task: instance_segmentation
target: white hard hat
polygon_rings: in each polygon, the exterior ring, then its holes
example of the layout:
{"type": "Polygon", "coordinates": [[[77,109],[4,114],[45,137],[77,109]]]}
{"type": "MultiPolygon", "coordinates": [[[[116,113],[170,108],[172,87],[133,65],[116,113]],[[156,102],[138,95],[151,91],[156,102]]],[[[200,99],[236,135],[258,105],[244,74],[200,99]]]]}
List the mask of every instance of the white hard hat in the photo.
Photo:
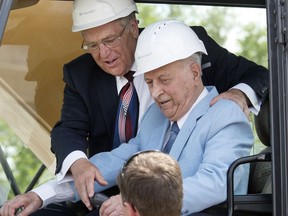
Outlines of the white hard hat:
{"type": "Polygon", "coordinates": [[[175,20],[169,20],[165,19],[167,20],[162,20],[150,25],[143,30],[138,39],[137,45],[135,53],[135,61],[137,68],[136,73],[133,75],[136,76],[158,68],[178,60],[186,58],[197,52],[204,54],[208,54],[206,50],[203,43],[191,28],[182,22],[175,20]]]}
{"type": "Polygon", "coordinates": [[[88,29],[102,25],[120,18],[125,17],[134,12],[138,12],[136,4],[133,0],[74,0],[74,5],[72,19],[73,17],[73,21],[72,32],[76,32],[88,29]]]}

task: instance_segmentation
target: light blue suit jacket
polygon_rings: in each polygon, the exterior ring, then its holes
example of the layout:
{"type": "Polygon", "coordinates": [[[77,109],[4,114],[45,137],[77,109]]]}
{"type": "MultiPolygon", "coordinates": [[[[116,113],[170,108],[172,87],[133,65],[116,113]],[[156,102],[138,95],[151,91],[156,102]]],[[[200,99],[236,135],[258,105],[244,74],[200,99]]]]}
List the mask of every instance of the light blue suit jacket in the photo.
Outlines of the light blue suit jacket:
{"type": "MultiPolygon", "coordinates": [[[[180,131],[169,154],[178,161],[183,175],[184,198],[182,212],[183,215],[188,215],[194,212],[198,212],[213,205],[223,202],[226,198],[226,175],[229,165],[238,158],[249,155],[253,141],[253,134],[248,120],[240,108],[236,103],[229,100],[221,100],[211,107],[209,105],[211,99],[218,95],[216,88],[210,87],[206,87],[209,93],[193,110],[188,117],[180,131]]],[[[110,187],[116,185],[116,177],[119,173],[124,162],[133,154],[139,151],[151,149],[156,149],[161,150],[163,145],[166,133],[170,125],[169,119],[166,118],[156,104],[153,104],[147,111],[142,120],[138,135],[133,139],[110,152],[105,152],[95,155],[90,159],[99,169],[110,187]]],[[[244,167],[236,169],[235,182],[236,193],[246,192],[247,188],[247,178],[243,178],[245,171],[244,167]]],[[[95,191],[98,192],[106,188],[95,183],[95,191]]]]}

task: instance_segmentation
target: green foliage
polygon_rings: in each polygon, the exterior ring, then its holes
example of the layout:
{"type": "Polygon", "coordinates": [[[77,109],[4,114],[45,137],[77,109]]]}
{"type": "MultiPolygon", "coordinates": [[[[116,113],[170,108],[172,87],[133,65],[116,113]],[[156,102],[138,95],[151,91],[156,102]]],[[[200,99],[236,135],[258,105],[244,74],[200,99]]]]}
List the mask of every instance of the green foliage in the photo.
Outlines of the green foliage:
{"type": "Polygon", "coordinates": [[[266,67],[268,67],[268,61],[267,40],[267,33],[265,28],[262,28],[257,25],[257,23],[253,23],[251,22],[244,26],[242,30],[243,36],[241,39],[238,39],[240,50],[237,54],[241,55],[257,63],[266,67]]]}
{"type": "Polygon", "coordinates": [[[159,15],[158,13],[154,8],[156,7],[152,5],[145,5],[141,4],[137,6],[140,13],[137,16],[138,21],[139,19],[139,26],[141,27],[145,27],[150,24],[157,21],[157,20],[162,19],[161,13],[161,11],[159,15]]]}
{"type": "MultiPolygon", "coordinates": [[[[21,193],[25,191],[30,183],[32,179],[40,167],[41,163],[29,149],[25,147],[24,143],[11,131],[9,127],[5,122],[0,119],[0,141],[1,147],[5,157],[10,167],[21,193]]],[[[0,170],[0,186],[8,188],[9,183],[7,179],[1,165],[0,170]]],[[[10,190],[9,199],[15,195],[10,190]]]]}
{"type": "Polygon", "coordinates": [[[232,16],[232,14],[231,10],[229,10],[219,7],[221,8],[210,8],[207,13],[203,14],[204,15],[198,14],[198,16],[202,18],[201,19],[199,23],[199,25],[204,27],[208,33],[219,45],[223,46],[229,34],[226,32],[229,32],[233,26],[233,22],[232,24],[230,17],[232,16]]]}
{"type": "Polygon", "coordinates": [[[231,15],[232,15],[232,11],[222,7],[199,7],[183,5],[163,5],[159,6],[143,4],[138,4],[139,13],[137,17],[139,21],[139,26],[144,27],[156,21],[161,19],[168,18],[180,20],[184,22],[189,25],[199,25],[205,27],[205,28],[209,34],[218,44],[223,45],[227,38],[227,33],[232,27],[233,23],[228,20],[231,15]]]}
{"type": "Polygon", "coordinates": [[[139,13],[136,17],[140,20],[139,25],[142,28],[158,20],[166,18],[172,18],[184,21],[187,25],[196,25],[203,26],[211,37],[220,45],[226,47],[230,52],[232,47],[233,48],[232,53],[236,48],[235,54],[243,56],[257,63],[266,67],[268,66],[267,37],[266,28],[258,25],[258,23],[251,21],[247,23],[234,19],[235,17],[239,16],[235,8],[217,7],[206,6],[206,7],[182,5],[156,5],[138,4],[139,13]],[[232,41],[233,47],[227,43],[227,39],[231,40],[231,36],[236,39],[232,41]],[[237,31],[237,37],[231,33],[237,31]]]}

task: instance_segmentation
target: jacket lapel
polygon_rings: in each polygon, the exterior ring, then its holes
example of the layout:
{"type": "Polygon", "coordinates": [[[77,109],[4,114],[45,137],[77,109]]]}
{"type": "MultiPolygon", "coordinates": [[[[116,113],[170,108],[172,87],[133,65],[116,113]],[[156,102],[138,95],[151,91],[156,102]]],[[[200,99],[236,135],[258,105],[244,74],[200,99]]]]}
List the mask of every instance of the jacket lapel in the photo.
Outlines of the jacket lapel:
{"type": "Polygon", "coordinates": [[[201,100],[197,106],[192,110],[181,129],[179,132],[170,152],[170,155],[177,160],[178,160],[180,156],[182,151],[189,140],[190,137],[196,126],[198,120],[206,113],[210,106],[210,102],[218,93],[215,87],[205,87],[207,88],[209,92],[207,96],[201,100]]]}
{"type": "Polygon", "coordinates": [[[163,119],[163,123],[156,128],[153,128],[153,132],[152,132],[148,141],[144,146],[145,148],[150,149],[157,149],[161,151],[163,147],[163,144],[165,140],[165,137],[166,133],[170,126],[170,122],[166,117],[163,119]]]}
{"type": "Polygon", "coordinates": [[[106,126],[109,132],[109,137],[110,135],[113,140],[114,131],[115,117],[117,114],[118,101],[119,101],[117,90],[115,77],[103,71],[102,73],[98,73],[97,75],[96,82],[94,86],[92,91],[92,95],[94,95],[98,98],[100,103],[99,102],[100,107],[97,108],[101,114],[102,112],[105,123],[105,127],[106,126]]]}

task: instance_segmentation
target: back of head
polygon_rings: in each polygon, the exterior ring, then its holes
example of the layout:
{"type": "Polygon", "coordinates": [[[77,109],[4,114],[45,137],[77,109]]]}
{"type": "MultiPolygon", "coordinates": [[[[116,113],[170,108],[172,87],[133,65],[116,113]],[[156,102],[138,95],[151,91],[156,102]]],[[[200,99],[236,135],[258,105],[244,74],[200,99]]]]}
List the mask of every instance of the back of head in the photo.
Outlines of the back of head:
{"type": "Polygon", "coordinates": [[[165,19],[167,20],[162,20],[150,25],[143,30],[138,39],[137,46],[135,53],[135,60],[137,68],[137,72],[134,76],[145,73],[152,70],[156,69],[173,62],[179,60],[187,58],[195,53],[202,53],[207,54],[206,50],[203,43],[191,28],[182,22],[175,20],[169,20],[165,19]]]}
{"type": "Polygon", "coordinates": [[[72,32],[76,32],[96,27],[127,16],[133,12],[137,12],[137,6],[133,0],[74,0],[73,16],[72,14],[73,21],[72,32]]]}
{"type": "Polygon", "coordinates": [[[144,151],[132,159],[123,171],[118,177],[118,183],[122,197],[123,202],[129,202],[137,209],[141,216],[154,216],[158,215],[173,216],[178,216],[181,214],[183,194],[181,171],[177,162],[168,155],[158,151],[150,151],[146,152],[144,151]]]}

